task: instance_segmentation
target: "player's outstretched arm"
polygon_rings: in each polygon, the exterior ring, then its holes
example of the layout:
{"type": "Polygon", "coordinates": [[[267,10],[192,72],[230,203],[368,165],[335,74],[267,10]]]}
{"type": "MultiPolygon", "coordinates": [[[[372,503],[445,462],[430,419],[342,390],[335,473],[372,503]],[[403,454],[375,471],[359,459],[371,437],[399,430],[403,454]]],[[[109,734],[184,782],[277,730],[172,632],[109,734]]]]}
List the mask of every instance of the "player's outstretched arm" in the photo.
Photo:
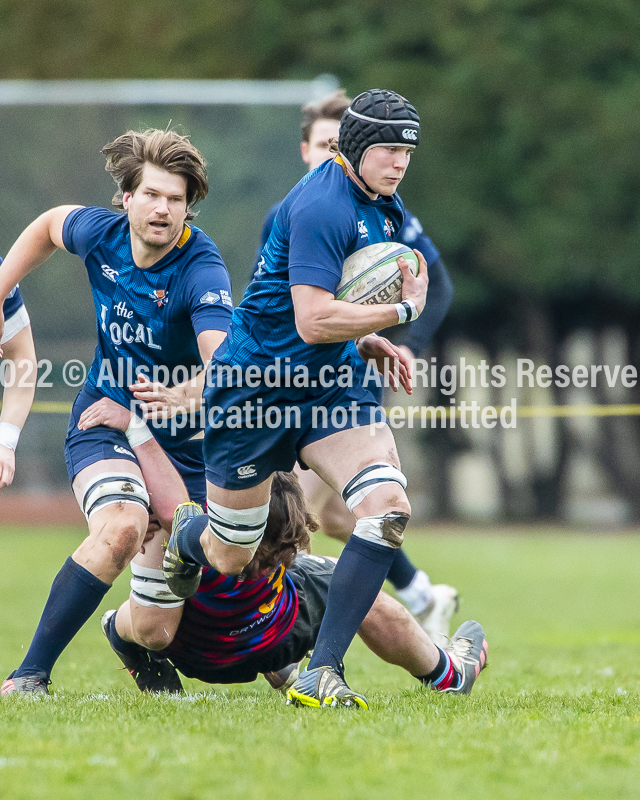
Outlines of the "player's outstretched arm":
{"type": "Polygon", "coordinates": [[[15,450],[19,436],[33,403],[37,378],[37,361],[30,324],[19,331],[3,345],[4,358],[12,362],[12,367],[9,372],[5,372],[5,386],[2,401],[2,410],[0,414],[0,488],[10,485],[13,481],[15,470],[15,450]]]}
{"type": "Polygon", "coordinates": [[[170,532],[174,512],[177,506],[189,500],[188,492],[182,479],[169,459],[144,423],[127,409],[108,398],[103,398],[87,408],[79,417],[78,429],[83,430],[98,426],[112,427],[127,433],[127,437],[139,463],[150,498],[150,503],[161,527],[170,532]]]}
{"type": "Polygon", "coordinates": [[[10,292],[22,279],[48,259],[57,248],[64,249],[62,234],[64,222],[69,213],[80,206],[67,205],[53,208],[41,215],[24,230],[9,251],[0,268],[0,305],[2,305],[10,292]]]}
{"type": "MultiPolygon", "coordinates": [[[[331,292],[316,286],[300,284],[291,286],[297,332],[307,344],[319,344],[354,340],[399,323],[399,315],[394,305],[360,305],[337,300],[331,292]]],[[[397,263],[404,277],[402,300],[411,300],[420,314],[425,306],[428,282],[427,267],[425,259],[419,251],[415,251],[419,261],[419,270],[416,276],[411,273],[408,262],[400,256],[397,263]]]]}

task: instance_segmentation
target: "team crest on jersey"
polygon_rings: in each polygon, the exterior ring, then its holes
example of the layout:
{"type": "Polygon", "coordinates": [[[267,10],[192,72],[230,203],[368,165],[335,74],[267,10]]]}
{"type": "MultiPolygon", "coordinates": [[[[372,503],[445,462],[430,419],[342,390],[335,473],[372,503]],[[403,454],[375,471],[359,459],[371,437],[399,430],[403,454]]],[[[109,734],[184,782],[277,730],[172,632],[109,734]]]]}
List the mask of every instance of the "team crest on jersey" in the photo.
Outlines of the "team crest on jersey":
{"type": "Polygon", "coordinates": [[[119,274],[118,271],[112,268],[105,264],[104,263],[101,267],[104,276],[112,282],[116,282],[119,274]]]}
{"type": "Polygon", "coordinates": [[[369,233],[366,225],[364,221],[363,220],[359,220],[357,224],[358,230],[359,235],[362,237],[368,237],[369,233]]]}
{"type": "Polygon", "coordinates": [[[166,305],[168,301],[168,294],[166,290],[160,289],[156,289],[149,295],[156,303],[159,308],[166,305]]]}
{"type": "Polygon", "coordinates": [[[390,238],[395,234],[395,227],[392,221],[386,216],[383,229],[384,235],[390,238]]]}
{"type": "Polygon", "coordinates": [[[207,304],[213,304],[217,303],[220,299],[220,295],[214,292],[208,291],[200,298],[200,303],[207,304]]]}

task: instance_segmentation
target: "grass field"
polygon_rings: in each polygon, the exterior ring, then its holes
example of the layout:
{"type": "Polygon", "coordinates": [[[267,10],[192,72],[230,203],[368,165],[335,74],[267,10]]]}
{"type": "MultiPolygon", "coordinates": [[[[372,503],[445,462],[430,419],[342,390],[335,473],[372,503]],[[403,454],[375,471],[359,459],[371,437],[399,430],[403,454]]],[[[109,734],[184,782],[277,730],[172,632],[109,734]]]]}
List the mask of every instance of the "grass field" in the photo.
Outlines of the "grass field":
{"type": "MultiPolygon", "coordinates": [[[[582,535],[557,531],[488,533],[446,530],[408,536],[407,551],[438,580],[456,584],[465,599],[457,619],[479,618],[488,634],[490,663],[470,698],[451,698],[420,689],[410,676],[375,659],[358,640],[347,654],[347,678],[353,687],[368,693],[372,711],[292,709],[262,681],[245,687],[210,687],[188,680],[186,698],[142,697],[103,639],[97,613],[64,654],[55,669],[52,698],[9,697],[0,700],[0,799],[199,800],[206,798],[287,799],[487,798],[638,798],[640,794],[640,536],[582,535]]],[[[3,677],[20,662],[57,569],[82,535],[81,531],[4,529],[0,536],[1,551],[9,561],[0,585],[0,673],[3,677]]],[[[128,593],[127,579],[121,577],[100,610],[115,606],[128,593]]],[[[336,553],[334,544],[318,535],[314,552],[336,553]]]]}

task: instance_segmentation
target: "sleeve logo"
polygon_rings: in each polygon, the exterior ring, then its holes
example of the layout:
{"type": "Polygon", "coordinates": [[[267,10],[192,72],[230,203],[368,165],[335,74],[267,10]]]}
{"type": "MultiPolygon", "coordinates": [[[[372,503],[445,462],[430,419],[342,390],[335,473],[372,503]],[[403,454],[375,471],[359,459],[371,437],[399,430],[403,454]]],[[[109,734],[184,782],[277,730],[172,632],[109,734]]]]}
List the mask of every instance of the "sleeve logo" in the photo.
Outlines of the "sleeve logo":
{"type": "Polygon", "coordinates": [[[201,297],[199,302],[205,304],[213,304],[217,303],[220,299],[220,295],[214,292],[208,291],[201,297]]]}

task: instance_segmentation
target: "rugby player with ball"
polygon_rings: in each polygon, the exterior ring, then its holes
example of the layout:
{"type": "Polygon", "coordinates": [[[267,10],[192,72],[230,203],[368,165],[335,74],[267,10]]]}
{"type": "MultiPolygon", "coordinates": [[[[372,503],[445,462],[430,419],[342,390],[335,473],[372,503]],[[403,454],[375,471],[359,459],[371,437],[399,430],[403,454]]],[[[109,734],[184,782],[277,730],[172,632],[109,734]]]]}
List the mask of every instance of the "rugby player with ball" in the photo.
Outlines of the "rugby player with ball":
{"type": "MultiPolygon", "coordinates": [[[[405,209],[405,221],[394,242],[387,242],[357,250],[344,264],[341,285],[358,259],[377,248],[403,247],[415,258],[412,249],[419,249],[428,263],[429,287],[425,310],[415,322],[403,325],[395,338],[397,349],[411,360],[424,354],[445,317],[453,299],[453,285],[440,254],[416,217],[405,209]]],[[[387,577],[398,597],[414,616],[431,639],[438,644],[446,643],[450,633],[450,621],[458,606],[458,594],[456,588],[443,583],[432,584],[426,572],[418,568],[400,547],[396,553],[387,577]]],[[[310,172],[335,155],[332,151],[338,140],[340,120],[351,103],[344,89],[339,89],[319,100],[302,106],[300,155],[310,172]]],[[[296,466],[295,470],[308,502],[319,517],[322,532],[346,544],[355,524],[355,519],[340,496],[315,473],[296,466]]],[[[372,380],[372,376],[379,377],[376,372],[368,371],[364,361],[357,356],[358,374],[379,403],[383,404],[383,387],[372,380]]],[[[269,237],[275,217],[281,205],[281,200],[268,211],[262,229],[260,251],[269,237]]],[[[390,262],[397,275],[396,290],[402,281],[395,259],[390,262]]],[[[339,285],[336,298],[352,301],[352,297],[343,297],[339,285]]]]}
{"type": "MultiPolygon", "coordinates": [[[[414,276],[405,257],[396,259],[403,278],[401,302],[390,304],[353,304],[335,298],[344,262],[356,249],[392,240],[404,222],[404,206],[396,192],[419,140],[420,123],[416,110],[405,98],[392,91],[373,89],[356,96],[341,122],[338,156],[303,178],[287,195],[276,217],[256,275],[234,313],[226,342],[213,354],[204,395],[207,411],[204,447],[207,482],[207,519],[194,504],[178,508],[164,561],[165,578],[175,596],[188,597],[197,591],[202,567],[212,566],[225,575],[240,574],[256,553],[267,523],[272,474],[291,470],[297,460],[315,471],[343,497],[357,521],[333,573],[326,610],[310,663],[290,689],[287,697],[295,704],[316,707],[343,705],[369,707],[365,697],[349,688],[344,677],[343,656],[381,589],[411,514],[391,429],[375,422],[378,406],[372,394],[355,380],[349,386],[319,382],[319,376],[352,361],[352,342],[358,339],[360,351],[380,362],[399,352],[375,331],[416,319],[425,306],[428,279],[425,259],[418,251],[419,271],[414,276]],[[286,362],[288,367],[304,366],[309,379],[303,387],[265,379],[267,369],[286,362]],[[260,424],[263,412],[288,408],[298,409],[296,425],[285,415],[271,427],[260,424]],[[325,409],[324,424],[317,424],[317,406],[325,409]]],[[[429,684],[444,681],[454,689],[462,678],[445,649],[435,646],[431,672],[423,677],[429,684]]],[[[464,631],[468,657],[480,665],[486,642],[478,623],[464,631]]],[[[399,381],[406,389],[410,384],[410,363],[401,357],[399,381]]]]}

